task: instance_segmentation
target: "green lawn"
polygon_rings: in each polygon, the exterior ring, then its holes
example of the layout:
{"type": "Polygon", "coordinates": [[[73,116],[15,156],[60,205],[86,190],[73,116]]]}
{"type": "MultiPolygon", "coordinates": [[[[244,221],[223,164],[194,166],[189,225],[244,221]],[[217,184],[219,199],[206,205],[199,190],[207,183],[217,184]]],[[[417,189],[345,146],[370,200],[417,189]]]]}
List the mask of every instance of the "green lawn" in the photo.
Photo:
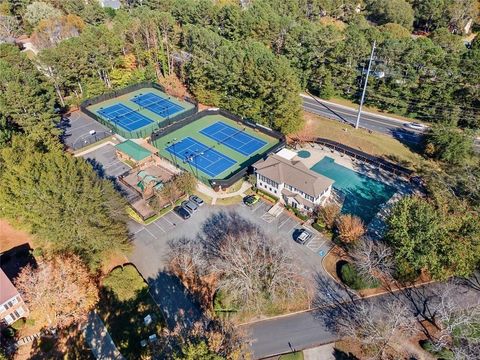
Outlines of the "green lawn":
{"type": "Polygon", "coordinates": [[[423,160],[419,153],[420,149],[412,149],[399,141],[387,135],[375,132],[371,133],[363,129],[355,129],[350,126],[341,123],[337,121],[328,119],[309,113],[303,113],[306,120],[306,125],[303,132],[308,132],[308,134],[336,141],[372,155],[380,157],[390,161],[398,162],[402,165],[410,168],[414,168],[420,165],[423,160]]]}
{"type": "Polygon", "coordinates": [[[279,358],[279,360],[303,360],[304,358],[303,352],[301,351],[297,351],[299,352],[295,352],[287,354],[281,355],[279,358]]]}
{"type": "Polygon", "coordinates": [[[122,268],[116,268],[103,280],[98,308],[98,312],[101,317],[120,352],[128,359],[137,359],[148,354],[148,347],[143,348],[140,344],[141,340],[148,339],[148,336],[154,333],[159,334],[164,326],[164,319],[158,307],[150,296],[147,285],[135,268],[131,265],[127,265],[122,268]],[[144,323],[144,316],[151,315],[153,319],[152,323],[147,326],[144,323]]]}
{"type": "MultiPolygon", "coordinates": [[[[253,157],[258,154],[262,154],[266,152],[278,143],[278,140],[255,130],[247,127],[245,131],[246,133],[262,140],[267,141],[265,145],[254,153],[249,156],[245,156],[234,150],[200,133],[201,130],[216,122],[221,121],[232,127],[236,128],[240,130],[243,126],[221,115],[207,115],[181,128],[154,141],[153,145],[158,149],[161,156],[173,162],[175,157],[170,153],[165,150],[169,145],[166,144],[174,139],[178,142],[187,137],[190,137],[194,139],[208,147],[212,147],[220,153],[227,156],[231,159],[237,162],[232,166],[216,176],[217,179],[224,179],[229,177],[239,169],[249,165],[254,161],[253,157]]],[[[187,163],[185,163],[181,160],[177,159],[178,165],[197,176],[197,171],[187,163]]],[[[205,173],[199,170],[198,177],[201,181],[207,184],[212,177],[205,173]]]]}

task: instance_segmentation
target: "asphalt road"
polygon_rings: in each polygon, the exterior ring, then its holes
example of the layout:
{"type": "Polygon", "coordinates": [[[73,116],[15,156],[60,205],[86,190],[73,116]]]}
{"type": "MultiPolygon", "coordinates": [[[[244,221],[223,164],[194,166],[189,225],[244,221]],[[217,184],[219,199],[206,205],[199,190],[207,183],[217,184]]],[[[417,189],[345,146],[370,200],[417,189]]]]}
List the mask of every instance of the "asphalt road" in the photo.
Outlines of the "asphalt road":
{"type": "Polygon", "coordinates": [[[261,321],[251,324],[246,327],[250,340],[250,347],[253,352],[255,359],[259,359],[298,350],[302,350],[333,342],[339,339],[338,335],[328,330],[324,323],[318,319],[313,311],[308,311],[274,319],[261,321]]]}
{"type": "MultiPolygon", "coordinates": [[[[360,121],[360,127],[389,135],[406,142],[417,143],[421,142],[421,132],[406,128],[405,121],[383,115],[363,111],[360,121]]],[[[304,110],[330,119],[336,120],[354,125],[356,121],[358,109],[351,108],[343,105],[339,105],[334,103],[317,98],[313,98],[307,95],[302,95],[303,105],[304,110]]]]}
{"type": "MultiPolygon", "coordinates": [[[[422,139],[422,132],[405,127],[406,122],[386,115],[384,115],[363,111],[360,121],[360,127],[369,130],[378,132],[389,135],[403,142],[413,144],[419,144],[422,139]]],[[[337,104],[321,99],[307,95],[302,94],[303,108],[305,111],[319,115],[331,119],[355,125],[356,121],[358,108],[353,108],[346,106],[337,104]]],[[[480,136],[474,140],[474,151],[480,154],[480,136]]]]}
{"type": "MultiPolygon", "coordinates": [[[[340,337],[325,324],[323,316],[316,310],[312,310],[242,325],[250,340],[250,349],[252,350],[254,359],[260,359],[293,351],[306,349],[336,341],[340,337]]],[[[472,306],[478,306],[479,302],[480,283],[478,279],[469,284],[456,282],[444,283],[434,283],[398,292],[394,295],[386,294],[360,301],[372,302],[378,306],[384,302],[393,301],[393,297],[399,299],[409,307],[414,318],[424,311],[428,315],[428,309],[433,309],[438,300],[437,294],[442,294],[446,292],[459,308],[466,308],[472,306]]],[[[326,284],[326,288],[322,286],[317,296],[333,298],[349,301],[347,297],[337,290],[331,290],[337,287],[326,284]],[[337,291],[336,295],[330,296],[337,291]]]]}

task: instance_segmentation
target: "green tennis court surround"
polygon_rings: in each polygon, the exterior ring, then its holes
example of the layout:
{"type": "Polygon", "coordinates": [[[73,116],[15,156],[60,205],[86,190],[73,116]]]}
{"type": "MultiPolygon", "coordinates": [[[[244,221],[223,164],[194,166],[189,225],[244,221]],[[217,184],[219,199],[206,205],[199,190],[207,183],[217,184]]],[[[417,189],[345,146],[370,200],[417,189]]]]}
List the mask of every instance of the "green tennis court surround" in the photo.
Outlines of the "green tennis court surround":
{"type": "Polygon", "coordinates": [[[160,156],[168,160],[177,166],[191,172],[204,183],[211,184],[212,180],[220,181],[231,177],[249,166],[270,151],[280,143],[280,139],[266,134],[266,131],[260,131],[247,123],[235,120],[221,114],[211,114],[211,110],[196,114],[198,118],[191,121],[187,119],[185,125],[181,126],[181,122],[174,125],[179,127],[163,135],[152,136],[152,143],[159,151],[160,156]]]}
{"type": "Polygon", "coordinates": [[[99,122],[109,127],[113,132],[118,134],[127,139],[148,137],[155,131],[192,115],[197,112],[197,108],[196,104],[188,99],[179,99],[167,94],[160,85],[152,83],[140,83],[128,87],[87,100],[81,104],[80,109],[85,113],[99,122]]]}

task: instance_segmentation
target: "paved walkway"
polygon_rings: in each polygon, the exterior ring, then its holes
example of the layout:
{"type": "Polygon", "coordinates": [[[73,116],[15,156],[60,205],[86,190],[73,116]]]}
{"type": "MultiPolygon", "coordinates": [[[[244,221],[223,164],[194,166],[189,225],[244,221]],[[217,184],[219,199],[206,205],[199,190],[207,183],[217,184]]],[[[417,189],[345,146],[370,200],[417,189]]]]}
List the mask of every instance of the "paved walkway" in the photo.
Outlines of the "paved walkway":
{"type": "Polygon", "coordinates": [[[304,350],[303,352],[304,356],[304,360],[335,360],[334,351],[334,347],[335,343],[331,343],[329,344],[328,344],[313,348],[304,350]]]}
{"type": "Polygon", "coordinates": [[[85,331],[85,335],[86,341],[96,359],[101,360],[121,360],[125,359],[118,350],[115,345],[103,322],[97,314],[93,310],[88,317],[88,322],[85,331]]]}
{"type": "Polygon", "coordinates": [[[234,192],[229,193],[227,192],[216,192],[211,188],[204,184],[198,181],[198,185],[197,189],[202,193],[212,198],[212,205],[215,205],[217,199],[222,198],[228,198],[238,196],[245,196],[245,192],[253,186],[248,182],[244,181],[240,189],[234,192]]]}

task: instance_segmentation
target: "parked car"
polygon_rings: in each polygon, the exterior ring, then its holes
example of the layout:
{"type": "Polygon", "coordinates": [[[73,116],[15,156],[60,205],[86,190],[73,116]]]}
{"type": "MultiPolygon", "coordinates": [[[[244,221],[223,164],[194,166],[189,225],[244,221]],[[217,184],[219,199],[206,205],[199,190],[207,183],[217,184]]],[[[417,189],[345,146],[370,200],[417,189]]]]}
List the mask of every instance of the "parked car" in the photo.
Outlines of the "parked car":
{"type": "Polygon", "coordinates": [[[185,208],[181,206],[178,206],[174,208],[174,210],[182,219],[186,220],[190,218],[191,216],[189,212],[185,208]]]}
{"type": "Polygon", "coordinates": [[[302,245],[307,245],[310,240],[312,239],[313,235],[314,234],[306,229],[298,229],[300,230],[296,231],[296,236],[294,237],[295,241],[302,245]]]}
{"type": "Polygon", "coordinates": [[[249,195],[245,197],[244,197],[243,201],[245,205],[250,206],[252,206],[258,202],[260,198],[256,195],[249,195]]]}
{"type": "Polygon", "coordinates": [[[195,195],[192,195],[188,198],[197,205],[200,206],[204,205],[204,201],[199,197],[195,195]]]}
{"type": "Polygon", "coordinates": [[[428,126],[420,123],[411,122],[409,123],[405,123],[404,126],[411,129],[419,131],[424,131],[428,129],[428,126]]]}
{"type": "Polygon", "coordinates": [[[192,201],[188,200],[186,200],[181,203],[181,206],[191,213],[192,214],[196,212],[198,210],[198,206],[192,201]]]}

